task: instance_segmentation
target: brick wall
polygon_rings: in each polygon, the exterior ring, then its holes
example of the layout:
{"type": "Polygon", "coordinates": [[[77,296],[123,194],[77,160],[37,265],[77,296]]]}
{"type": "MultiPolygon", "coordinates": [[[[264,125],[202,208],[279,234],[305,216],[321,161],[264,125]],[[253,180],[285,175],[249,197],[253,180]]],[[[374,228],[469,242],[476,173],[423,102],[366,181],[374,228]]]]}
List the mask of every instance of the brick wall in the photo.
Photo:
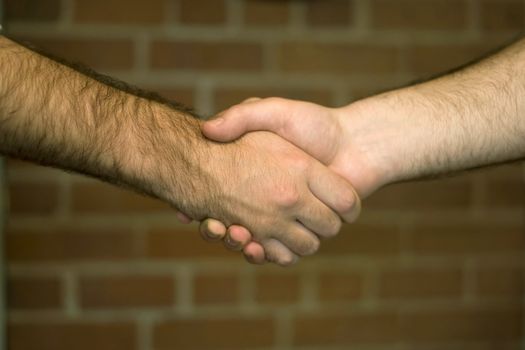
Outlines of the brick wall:
{"type": "MultiPolygon", "coordinates": [[[[370,349],[375,350],[518,349],[523,335],[523,286],[525,231],[525,189],[521,164],[474,172],[446,180],[391,186],[365,201],[363,218],[323,246],[321,253],[290,269],[249,266],[239,255],[225,251],[222,247],[201,242],[195,228],[178,225],[167,205],[85,178],[9,160],[11,211],[6,239],[8,263],[10,350],[93,350],[244,349],[370,349]]],[[[162,93],[192,106],[206,116],[250,96],[281,96],[309,100],[337,107],[362,96],[449,69],[509,41],[525,27],[525,0],[326,0],[320,1],[162,0],[7,0],[7,22],[10,33],[67,58],[83,61],[104,72],[162,93]]]]}

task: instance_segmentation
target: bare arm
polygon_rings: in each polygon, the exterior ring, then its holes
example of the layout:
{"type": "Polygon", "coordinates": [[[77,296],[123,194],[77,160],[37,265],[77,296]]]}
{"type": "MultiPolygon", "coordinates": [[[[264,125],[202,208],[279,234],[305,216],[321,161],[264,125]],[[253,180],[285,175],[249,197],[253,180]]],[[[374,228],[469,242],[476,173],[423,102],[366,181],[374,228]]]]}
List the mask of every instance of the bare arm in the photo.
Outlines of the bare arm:
{"type": "Polygon", "coordinates": [[[258,130],[270,130],[287,139],[349,179],[363,196],[367,196],[379,187],[391,183],[444,174],[524,158],[525,154],[525,40],[522,40],[495,55],[454,73],[420,84],[371,97],[338,109],[332,109],[309,103],[279,99],[254,100],[232,107],[221,115],[223,122],[210,121],[203,126],[204,133],[210,138],[220,141],[230,141],[249,131],[258,130]]]}
{"type": "Polygon", "coordinates": [[[249,136],[235,143],[224,145],[211,142],[202,136],[199,121],[190,113],[179,106],[144,92],[137,91],[91,72],[83,73],[38,54],[0,35],[0,153],[93,176],[165,200],[194,219],[213,217],[229,224],[241,224],[251,230],[257,240],[268,250],[273,261],[286,265],[296,260],[298,256],[310,254],[318,250],[319,238],[336,234],[341,224],[339,217],[332,209],[344,213],[352,210],[353,190],[347,182],[293,145],[269,133],[260,133],[249,136]],[[325,188],[338,188],[335,195],[329,194],[325,188]]]}
{"type": "Polygon", "coordinates": [[[123,91],[99,81],[107,78],[96,75],[91,77],[32,51],[4,37],[0,37],[0,142],[0,150],[3,154],[102,178],[113,183],[129,186],[135,189],[163,199],[172,196],[181,200],[190,194],[192,178],[196,177],[200,171],[190,165],[207,151],[207,143],[199,139],[199,122],[185,111],[123,91]],[[176,152],[171,156],[178,170],[179,182],[169,195],[156,185],[161,183],[155,176],[161,176],[162,165],[153,164],[156,153],[176,152]],[[169,151],[157,142],[163,137],[168,137],[173,147],[169,151]]]}
{"type": "Polygon", "coordinates": [[[399,181],[403,181],[438,175],[525,158],[525,39],[474,65],[437,79],[363,100],[340,110],[342,122],[352,138],[351,145],[356,148],[355,152],[370,153],[369,157],[374,159],[381,174],[381,185],[399,181]],[[373,148],[365,152],[366,145],[373,148]]]}
{"type": "MultiPolygon", "coordinates": [[[[290,141],[325,164],[351,182],[362,197],[366,197],[382,186],[392,183],[440,175],[525,158],[525,40],[521,40],[489,58],[445,76],[424,83],[374,96],[338,109],[328,108],[310,103],[273,98],[267,99],[252,99],[225,111],[218,118],[203,125],[203,133],[212,139],[224,142],[230,141],[249,131],[260,130],[269,130],[290,141]]],[[[205,222],[202,229],[208,234],[224,235],[227,229],[216,222],[205,222]]],[[[227,233],[231,241],[249,242],[249,233],[238,234],[237,229],[227,233]]],[[[259,251],[255,244],[250,243],[244,253],[259,251]]]]}

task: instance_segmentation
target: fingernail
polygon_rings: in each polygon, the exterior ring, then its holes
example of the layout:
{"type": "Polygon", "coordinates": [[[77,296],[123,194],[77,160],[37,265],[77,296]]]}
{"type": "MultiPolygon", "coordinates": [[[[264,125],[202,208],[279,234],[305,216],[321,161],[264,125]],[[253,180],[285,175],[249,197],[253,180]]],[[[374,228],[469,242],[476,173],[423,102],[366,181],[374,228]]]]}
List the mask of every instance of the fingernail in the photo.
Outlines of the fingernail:
{"type": "Polygon", "coordinates": [[[255,262],[254,258],[253,257],[253,256],[247,254],[243,255],[245,256],[245,258],[249,263],[254,264],[255,262]]]}
{"type": "Polygon", "coordinates": [[[228,245],[234,248],[237,248],[239,246],[239,242],[235,241],[229,236],[227,236],[226,239],[228,245]]]}
{"type": "Polygon", "coordinates": [[[208,237],[213,240],[217,240],[221,238],[222,237],[214,232],[207,232],[208,237]]]}

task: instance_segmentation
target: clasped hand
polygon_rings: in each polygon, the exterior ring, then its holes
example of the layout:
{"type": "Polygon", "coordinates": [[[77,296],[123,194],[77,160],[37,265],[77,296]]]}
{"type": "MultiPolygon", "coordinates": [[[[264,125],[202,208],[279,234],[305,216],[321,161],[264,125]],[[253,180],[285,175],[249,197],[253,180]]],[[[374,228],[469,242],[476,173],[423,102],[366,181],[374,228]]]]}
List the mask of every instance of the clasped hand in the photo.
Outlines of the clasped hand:
{"type": "MultiPolygon", "coordinates": [[[[273,188],[261,188],[264,196],[276,196],[269,201],[277,202],[286,215],[287,224],[278,226],[265,222],[250,228],[245,227],[240,216],[240,221],[228,225],[212,217],[201,222],[200,233],[206,241],[222,241],[230,250],[242,250],[248,261],[259,264],[270,261],[283,266],[293,264],[300,257],[312,254],[318,250],[320,240],[331,237],[338,233],[342,222],[354,222],[360,212],[360,195],[365,195],[373,189],[373,177],[365,160],[352,153],[353,148],[346,133],[343,111],[324,107],[310,103],[274,98],[262,99],[252,98],[221,113],[215,118],[203,124],[202,132],[209,139],[220,142],[229,142],[239,139],[253,138],[261,147],[258,152],[270,152],[269,156],[286,166],[286,172],[293,175],[294,183],[282,181],[286,179],[260,163],[256,172],[259,178],[274,177],[273,188]],[[260,131],[269,131],[280,136],[274,135],[260,131]]],[[[242,181],[245,186],[256,186],[263,181],[242,181]]],[[[179,213],[183,221],[190,222],[191,218],[179,213]]],[[[246,198],[246,203],[250,203],[251,198],[246,198]]],[[[260,215],[247,212],[246,215],[260,215]]]]}

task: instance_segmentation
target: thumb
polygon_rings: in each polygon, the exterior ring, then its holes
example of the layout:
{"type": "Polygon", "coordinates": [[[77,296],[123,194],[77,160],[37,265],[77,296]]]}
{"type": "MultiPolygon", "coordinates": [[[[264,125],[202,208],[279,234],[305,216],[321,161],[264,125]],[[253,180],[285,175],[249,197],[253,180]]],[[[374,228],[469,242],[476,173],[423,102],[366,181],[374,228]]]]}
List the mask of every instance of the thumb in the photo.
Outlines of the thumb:
{"type": "Polygon", "coordinates": [[[284,121],[284,115],[279,109],[272,105],[271,99],[259,100],[261,99],[250,99],[241,104],[234,106],[219,114],[217,117],[202,124],[202,131],[204,135],[212,140],[222,142],[229,142],[235,140],[248,132],[263,130],[277,132],[284,121]]]}

